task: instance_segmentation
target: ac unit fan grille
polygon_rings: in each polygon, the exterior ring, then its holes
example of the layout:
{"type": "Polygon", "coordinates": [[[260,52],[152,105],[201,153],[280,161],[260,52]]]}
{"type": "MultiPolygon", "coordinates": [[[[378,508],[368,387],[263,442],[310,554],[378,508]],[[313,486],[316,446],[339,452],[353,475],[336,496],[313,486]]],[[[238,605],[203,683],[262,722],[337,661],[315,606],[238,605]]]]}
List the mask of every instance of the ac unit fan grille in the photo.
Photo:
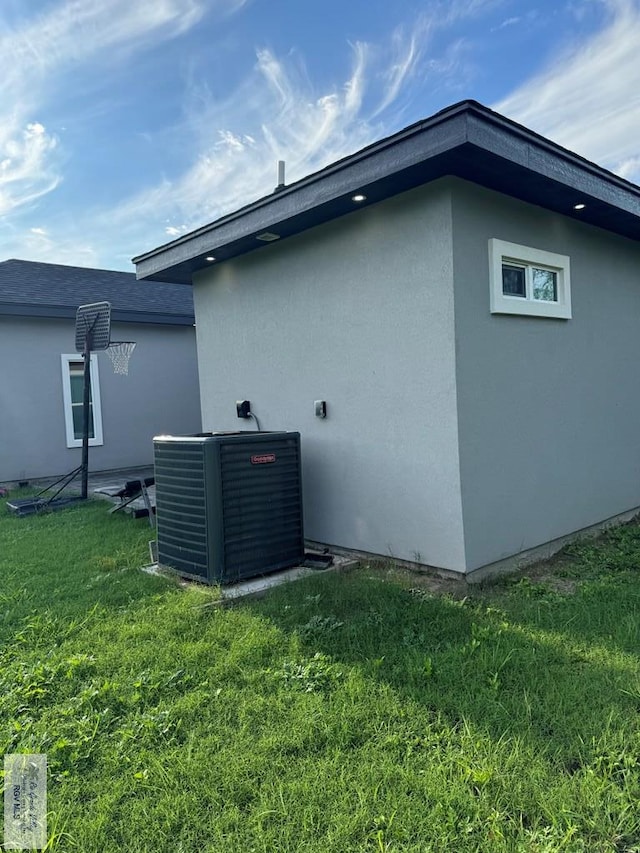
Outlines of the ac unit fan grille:
{"type": "Polygon", "coordinates": [[[156,510],[159,561],[187,574],[207,578],[209,562],[205,489],[204,448],[202,444],[156,445],[155,455],[156,510]]]}
{"type": "Polygon", "coordinates": [[[230,444],[221,446],[221,467],[225,566],[228,577],[249,577],[263,570],[266,565],[271,571],[289,565],[300,558],[302,526],[298,444],[293,438],[280,438],[269,443],[269,451],[275,455],[275,463],[249,464],[250,456],[264,454],[264,446],[258,443],[230,444]]]}

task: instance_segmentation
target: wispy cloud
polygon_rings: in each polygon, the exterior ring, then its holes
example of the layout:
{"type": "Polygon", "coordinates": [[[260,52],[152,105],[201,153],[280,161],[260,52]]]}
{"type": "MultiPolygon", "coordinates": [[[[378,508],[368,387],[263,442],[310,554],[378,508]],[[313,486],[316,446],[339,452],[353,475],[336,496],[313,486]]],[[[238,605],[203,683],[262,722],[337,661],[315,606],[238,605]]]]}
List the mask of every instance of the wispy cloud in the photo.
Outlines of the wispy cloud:
{"type": "Polygon", "coordinates": [[[374,115],[379,115],[395,101],[401,89],[418,65],[421,48],[427,41],[428,32],[414,32],[407,38],[401,30],[396,30],[392,37],[392,46],[395,56],[383,74],[384,82],[384,90],[382,99],[374,115]]]}
{"type": "Polygon", "coordinates": [[[5,231],[3,242],[10,247],[19,246],[20,252],[11,251],[3,256],[19,257],[75,266],[100,267],[101,263],[98,251],[85,236],[72,230],[47,228],[36,226],[30,228],[5,231]]]}
{"type": "MultiPolygon", "coordinates": [[[[367,44],[352,44],[352,66],[350,75],[341,85],[324,92],[315,92],[298,58],[281,59],[268,49],[258,49],[253,74],[223,104],[198,90],[196,110],[188,115],[186,125],[180,128],[179,135],[201,140],[202,147],[191,166],[181,175],[138,193],[107,214],[104,219],[122,222],[146,222],[146,233],[154,221],[158,229],[156,240],[172,236],[273,190],[276,182],[276,160],[283,159],[287,164],[287,183],[291,182],[370,142],[379,128],[363,114],[363,103],[367,89],[367,71],[371,52],[367,44]]],[[[386,100],[386,91],[378,96],[386,100]]]]}
{"type": "Polygon", "coordinates": [[[542,72],[495,105],[496,109],[561,144],[607,167],[632,180],[640,180],[640,135],[638,131],[638,111],[640,107],[640,4],[634,0],[607,0],[601,3],[609,16],[605,26],[585,42],[568,44],[542,72]]]}
{"type": "MultiPolygon", "coordinates": [[[[0,109],[0,215],[5,215],[18,208],[31,203],[58,187],[62,180],[62,156],[56,135],[46,128],[40,119],[48,94],[54,89],[60,74],[72,68],[81,69],[86,62],[107,54],[113,59],[113,51],[140,50],[145,41],[172,38],[193,26],[204,13],[204,0],[156,0],[152,3],[118,0],[99,2],[95,0],[69,0],[59,2],[20,26],[12,26],[6,21],[0,21],[0,104],[12,104],[9,111],[0,109]]],[[[242,4],[247,0],[237,0],[229,6],[242,4]]]]}
{"type": "Polygon", "coordinates": [[[640,175],[640,156],[633,156],[619,164],[616,170],[617,174],[628,180],[638,179],[640,175]]]}
{"type": "Polygon", "coordinates": [[[505,19],[496,27],[493,29],[498,30],[503,29],[514,26],[520,23],[522,19],[520,16],[514,16],[505,19]]]}
{"type": "MultiPolygon", "coordinates": [[[[104,222],[145,223],[145,228],[133,226],[142,239],[156,245],[272,191],[276,182],[276,160],[286,160],[288,184],[364,146],[407,121],[403,96],[410,80],[418,81],[422,87],[437,88],[437,84],[458,74],[462,58],[459,39],[434,48],[433,34],[444,25],[438,9],[431,18],[422,16],[412,28],[399,28],[391,34],[388,44],[351,43],[351,68],[349,76],[341,83],[319,92],[310,82],[302,59],[294,53],[282,58],[269,49],[257,49],[254,71],[233,94],[221,103],[199,84],[191,95],[192,108],[179,132],[180,137],[200,140],[200,149],[191,166],[179,175],[135,194],[104,216],[104,222]]],[[[464,4],[456,4],[456,11],[447,6],[447,25],[463,14],[464,4]]],[[[473,15],[487,4],[473,0],[473,15]]],[[[146,248],[143,242],[132,246],[133,255],[146,248]]]]}
{"type": "MultiPolygon", "coordinates": [[[[496,8],[505,0],[430,0],[426,11],[410,26],[398,27],[383,44],[356,41],[344,48],[350,52],[351,67],[343,79],[320,87],[311,81],[302,56],[294,50],[283,55],[265,47],[256,49],[254,65],[241,82],[223,96],[195,71],[186,80],[184,117],[173,126],[138,136],[164,170],[161,179],[112,206],[85,210],[81,217],[63,216],[54,223],[32,221],[12,237],[33,257],[42,256],[65,263],[74,244],[81,262],[126,266],[130,257],[272,191],[276,182],[276,159],[286,160],[288,184],[443,105],[448,99],[446,89],[465,76],[465,43],[458,25],[496,8]],[[423,96],[410,101],[411,86],[419,86],[423,96]]],[[[26,27],[0,35],[0,94],[3,85],[24,91],[24,105],[12,135],[18,140],[26,125],[46,124],[37,109],[45,94],[65,74],[87,67],[95,72],[96,62],[135,57],[148,45],[177,36],[200,21],[203,15],[230,15],[251,0],[103,0],[60,0],[26,27]]],[[[61,181],[60,149],[51,130],[43,128],[43,137],[50,142],[30,173],[41,176],[40,191],[46,193],[61,181]]],[[[4,157],[0,135],[0,160],[4,157]]]]}
{"type": "Polygon", "coordinates": [[[11,116],[0,127],[0,217],[17,208],[34,201],[57,186],[60,179],[51,162],[51,156],[56,149],[57,140],[47,133],[43,125],[37,122],[22,123],[22,119],[17,116],[11,116]]]}
{"type": "Polygon", "coordinates": [[[111,0],[105,3],[94,0],[69,0],[57,4],[33,18],[20,29],[6,28],[0,39],[0,64],[3,86],[14,85],[16,80],[32,79],[64,66],[75,65],[102,52],[115,48],[132,50],[139,47],[142,40],[173,37],[189,29],[202,17],[204,10],[203,0],[155,0],[151,3],[128,0],[111,0]]]}

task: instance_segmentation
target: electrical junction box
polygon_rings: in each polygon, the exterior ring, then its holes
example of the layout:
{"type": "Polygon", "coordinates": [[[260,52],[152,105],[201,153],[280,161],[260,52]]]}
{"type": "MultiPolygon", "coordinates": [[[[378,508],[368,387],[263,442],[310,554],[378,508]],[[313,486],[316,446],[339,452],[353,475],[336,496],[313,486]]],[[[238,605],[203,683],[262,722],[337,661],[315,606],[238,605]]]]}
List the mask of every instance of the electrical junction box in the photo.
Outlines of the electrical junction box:
{"type": "Polygon", "coordinates": [[[190,436],[158,436],[154,438],[154,452],[158,564],[186,576],[210,583],[230,583],[303,563],[304,552],[300,443],[300,435],[296,432],[237,431],[207,433],[190,436]]]}

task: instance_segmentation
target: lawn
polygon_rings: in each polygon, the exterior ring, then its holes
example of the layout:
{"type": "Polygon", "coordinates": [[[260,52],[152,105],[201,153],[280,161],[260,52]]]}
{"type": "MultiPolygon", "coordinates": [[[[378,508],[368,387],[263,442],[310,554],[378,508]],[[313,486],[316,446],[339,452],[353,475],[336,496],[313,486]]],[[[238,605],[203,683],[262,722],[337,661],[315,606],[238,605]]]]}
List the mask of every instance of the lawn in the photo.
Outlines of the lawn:
{"type": "Polygon", "coordinates": [[[216,591],[142,573],[150,531],[146,521],[108,516],[103,503],[92,503],[57,514],[17,520],[0,507],[0,737],[3,752],[45,752],[49,763],[49,850],[89,853],[204,853],[397,851],[631,853],[640,848],[640,527],[632,524],[564,554],[550,569],[460,594],[434,594],[425,579],[384,565],[364,565],[350,573],[321,573],[270,593],[268,597],[225,608],[216,605],[216,591]]]}

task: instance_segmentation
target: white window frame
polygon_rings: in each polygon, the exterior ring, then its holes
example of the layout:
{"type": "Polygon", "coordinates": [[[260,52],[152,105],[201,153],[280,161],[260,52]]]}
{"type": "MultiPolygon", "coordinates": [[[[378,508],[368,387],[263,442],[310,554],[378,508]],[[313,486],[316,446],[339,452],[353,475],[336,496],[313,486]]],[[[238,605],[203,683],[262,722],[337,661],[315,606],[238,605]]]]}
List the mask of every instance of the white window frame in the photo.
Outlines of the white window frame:
{"type": "Polygon", "coordinates": [[[568,256],[492,238],[489,242],[490,291],[490,313],[511,314],[568,319],[572,318],[570,280],[570,260],[568,256]],[[535,300],[531,292],[531,271],[532,267],[551,270],[556,273],[557,301],[535,300]],[[503,284],[502,269],[504,263],[524,267],[527,290],[526,296],[507,295],[503,293],[503,284]]]}
{"type": "MultiPolygon", "coordinates": [[[[70,363],[82,361],[82,355],[76,354],[61,354],[61,361],[64,410],[67,448],[82,447],[82,439],[76,439],[74,433],[70,372],[70,363]]],[[[89,446],[103,446],[103,434],[100,395],[99,376],[97,354],[93,353],[90,357],[90,373],[94,431],[94,437],[89,439],[89,446]]]]}

